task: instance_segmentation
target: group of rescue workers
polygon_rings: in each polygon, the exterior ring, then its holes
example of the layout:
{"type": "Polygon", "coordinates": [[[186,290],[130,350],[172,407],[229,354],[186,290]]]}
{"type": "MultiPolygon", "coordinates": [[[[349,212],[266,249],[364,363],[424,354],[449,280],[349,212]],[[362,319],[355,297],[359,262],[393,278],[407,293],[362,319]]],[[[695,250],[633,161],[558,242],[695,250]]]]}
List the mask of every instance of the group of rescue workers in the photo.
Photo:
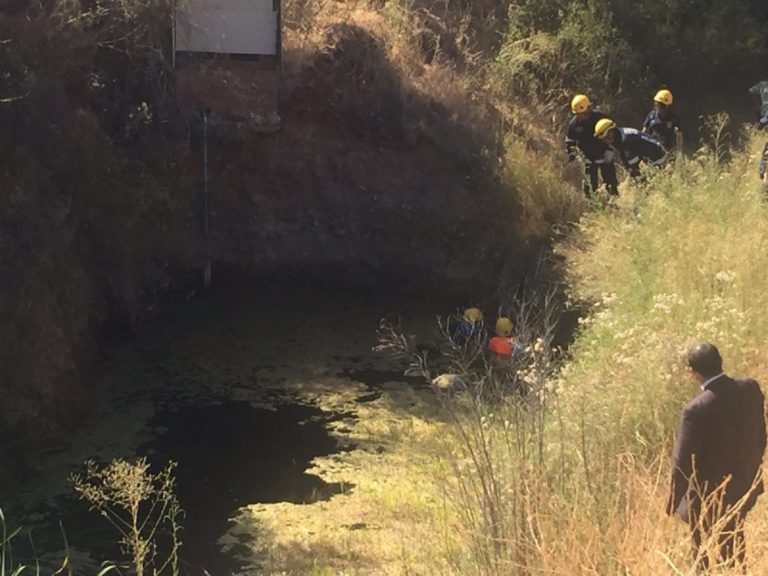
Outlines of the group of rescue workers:
{"type": "Polygon", "coordinates": [[[653,98],[653,108],[648,114],[640,130],[628,127],[619,127],[614,120],[593,106],[588,96],[581,94],[574,96],[571,102],[572,117],[566,129],[565,144],[569,161],[574,161],[580,155],[585,168],[584,191],[589,198],[594,195],[598,187],[598,172],[600,173],[610,195],[618,196],[618,183],[614,161],[618,157],[632,178],[641,178],[640,163],[646,163],[653,166],[660,166],[677,154],[682,154],[683,136],[678,115],[672,110],[673,96],[668,89],[660,89],[653,98]]]}
{"type": "MultiPolygon", "coordinates": [[[[618,127],[616,122],[598,109],[593,107],[587,95],[577,94],[571,101],[572,116],[566,128],[565,146],[569,161],[573,161],[580,157],[584,165],[584,191],[587,197],[593,197],[598,188],[598,174],[602,175],[603,181],[610,195],[618,196],[618,182],[614,160],[618,158],[633,179],[642,178],[640,167],[642,162],[652,166],[660,166],[683,153],[683,135],[679,117],[672,108],[674,99],[670,89],[659,89],[653,99],[653,108],[646,117],[640,130],[628,127],[618,127]]],[[[761,129],[768,127],[768,80],[763,80],[750,88],[749,92],[760,100],[757,127],[761,129]]],[[[760,180],[768,186],[768,141],[762,151],[758,171],[760,180]]]]}
{"type": "Polygon", "coordinates": [[[508,359],[522,350],[522,346],[519,340],[514,334],[514,326],[512,321],[509,317],[501,316],[495,321],[494,335],[488,338],[484,315],[480,309],[472,307],[464,310],[462,317],[455,320],[449,327],[451,340],[458,345],[463,346],[471,342],[476,342],[486,347],[492,359],[508,359]]]}

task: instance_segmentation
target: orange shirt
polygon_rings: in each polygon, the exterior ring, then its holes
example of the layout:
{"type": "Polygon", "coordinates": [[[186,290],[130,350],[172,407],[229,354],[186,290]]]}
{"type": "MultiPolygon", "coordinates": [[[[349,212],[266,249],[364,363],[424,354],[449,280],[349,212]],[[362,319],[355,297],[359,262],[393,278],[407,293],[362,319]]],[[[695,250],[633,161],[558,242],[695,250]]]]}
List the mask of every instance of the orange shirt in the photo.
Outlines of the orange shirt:
{"type": "Polygon", "coordinates": [[[510,338],[503,337],[499,336],[495,336],[490,339],[488,346],[489,350],[494,353],[503,356],[512,356],[512,342],[510,338]]]}

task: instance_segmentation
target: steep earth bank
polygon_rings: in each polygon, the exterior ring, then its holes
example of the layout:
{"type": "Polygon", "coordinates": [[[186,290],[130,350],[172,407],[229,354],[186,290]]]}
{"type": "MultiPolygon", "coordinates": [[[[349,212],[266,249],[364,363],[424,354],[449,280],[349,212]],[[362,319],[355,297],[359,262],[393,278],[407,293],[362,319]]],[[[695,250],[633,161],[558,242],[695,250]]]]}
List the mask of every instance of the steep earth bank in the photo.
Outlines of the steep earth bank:
{"type": "MultiPolygon", "coordinates": [[[[330,29],[334,48],[314,57],[302,82],[285,95],[282,129],[272,134],[233,135],[215,127],[209,146],[213,273],[222,268],[250,273],[285,270],[361,284],[405,284],[477,295],[496,285],[501,277],[516,277],[525,266],[529,249],[515,233],[515,202],[500,195],[482,150],[495,139],[481,126],[459,121],[440,104],[404,87],[376,39],[359,29],[330,29]]],[[[173,119],[175,114],[144,113],[135,107],[118,123],[109,102],[82,91],[84,82],[97,82],[83,71],[70,69],[67,58],[56,59],[49,45],[24,98],[0,105],[2,194],[0,213],[0,378],[4,403],[1,422],[31,431],[50,426],[75,427],[94,393],[89,384],[100,346],[110,334],[130,331],[158,301],[158,294],[197,283],[203,258],[200,206],[201,157],[196,126],[173,119]]],[[[31,31],[22,35],[34,51],[31,31]]]]}

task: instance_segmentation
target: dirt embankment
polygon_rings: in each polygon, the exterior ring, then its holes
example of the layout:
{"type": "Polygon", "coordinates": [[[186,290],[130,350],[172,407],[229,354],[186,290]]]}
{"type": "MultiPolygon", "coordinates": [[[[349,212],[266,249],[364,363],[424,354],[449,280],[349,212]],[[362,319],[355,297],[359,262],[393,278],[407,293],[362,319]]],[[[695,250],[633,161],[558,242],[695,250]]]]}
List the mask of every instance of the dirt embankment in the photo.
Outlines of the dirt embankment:
{"type": "Polygon", "coordinates": [[[315,273],[349,270],[356,274],[370,273],[373,279],[389,278],[465,283],[472,280],[486,287],[514,248],[514,206],[496,193],[493,174],[479,151],[493,145],[495,135],[482,133],[483,127],[457,124],[442,104],[410,88],[388,61],[380,41],[362,28],[344,24],[328,29],[327,49],[310,60],[299,84],[285,96],[281,131],[237,139],[228,138],[225,133],[211,140],[211,221],[214,238],[214,259],[236,265],[294,268],[315,273]]]}
{"type": "MultiPolygon", "coordinates": [[[[106,334],[117,327],[132,328],[158,293],[201,266],[203,250],[200,211],[201,158],[194,127],[173,114],[172,91],[158,92],[157,82],[127,83],[122,75],[136,70],[118,58],[116,65],[96,47],[89,53],[91,69],[80,60],[54,57],[61,50],[48,34],[39,33],[36,47],[27,33],[28,53],[19,52],[19,60],[36,53],[39,69],[34,78],[26,77],[25,98],[0,105],[2,190],[0,214],[0,336],[3,421],[37,427],[51,423],[75,425],[93,395],[88,376],[106,334]],[[120,105],[113,109],[105,92],[121,93],[120,105]]],[[[525,265],[525,240],[515,237],[515,203],[497,194],[488,159],[497,136],[434,98],[419,92],[389,60],[382,40],[364,29],[347,24],[329,27],[323,50],[307,55],[301,72],[283,94],[281,129],[274,133],[235,136],[215,127],[210,142],[210,182],[213,270],[223,265],[247,272],[286,270],[318,275],[330,274],[357,283],[403,282],[479,292],[525,265]]]]}

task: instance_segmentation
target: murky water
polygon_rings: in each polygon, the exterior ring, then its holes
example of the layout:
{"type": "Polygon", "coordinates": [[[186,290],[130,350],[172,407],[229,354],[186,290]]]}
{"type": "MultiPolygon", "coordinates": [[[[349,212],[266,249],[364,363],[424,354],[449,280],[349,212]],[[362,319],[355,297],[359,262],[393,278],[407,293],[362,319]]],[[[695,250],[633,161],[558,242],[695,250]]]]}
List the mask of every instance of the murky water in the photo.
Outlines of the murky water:
{"type": "Polygon", "coordinates": [[[231,572],[234,561],[219,555],[217,540],[226,531],[229,519],[240,506],[253,503],[289,502],[301,504],[326,499],[342,490],[340,485],[326,483],[319,478],[305,473],[313,458],[333,453],[339,449],[336,442],[328,433],[325,425],[335,418],[314,407],[300,404],[277,404],[273,410],[253,408],[247,401],[229,401],[221,404],[174,407],[163,410],[151,422],[163,431],[141,449],[160,465],[169,461],[178,462],[176,473],[179,500],[185,504],[184,561],[189,567],[202,566],[212,574],[231,572]]]}
{"type": "MultiPolygon", "coordinates": [[[[185,512],[181,571],[200,575],[202,567],[215,576],[239,571],[235,548],[224,554],[218,542],[239,508],[247,504],[279,502],[306,503],[325,499],[354,487],[329,484],[306,472],[314,459],[352,447],[339,444],[328,426],[354,418],[350,414],[321,409],[315,400],[323,394],[346,394],[352,402],[366,403],[378,399],[378,387],[387,382],[401,382],[403,386],[425,386],[419,379],[403,377],[400,370],[372,351],[380,317],[404,317],[423,327],[432,326],[435,314],[453,311],[431,300],[428,307],[385,291],[353,291],[283,283],[276,288],[253,282],[217,289],[210,295],[193,295],[170,304],[161,316],[141,328],[139,336],[112,348],[104,364],[92,413],[74,437],[60,440],[39,460],[13,504],[12,516],[33,530],[38,556],[51,567],[60,560],[62,543],[58,522],[62,521],[73,558],[87,574],[104,560],[117,560],[120,555],[114,532],[106,522],[73,496],[67,475],[81,471],[83,461],[148,456],[156,470],[169,460],[177,462],[178,497],[185,512]]],[[[18,554],[31,560],[33,553],[20,543],[18,554]]]]}

